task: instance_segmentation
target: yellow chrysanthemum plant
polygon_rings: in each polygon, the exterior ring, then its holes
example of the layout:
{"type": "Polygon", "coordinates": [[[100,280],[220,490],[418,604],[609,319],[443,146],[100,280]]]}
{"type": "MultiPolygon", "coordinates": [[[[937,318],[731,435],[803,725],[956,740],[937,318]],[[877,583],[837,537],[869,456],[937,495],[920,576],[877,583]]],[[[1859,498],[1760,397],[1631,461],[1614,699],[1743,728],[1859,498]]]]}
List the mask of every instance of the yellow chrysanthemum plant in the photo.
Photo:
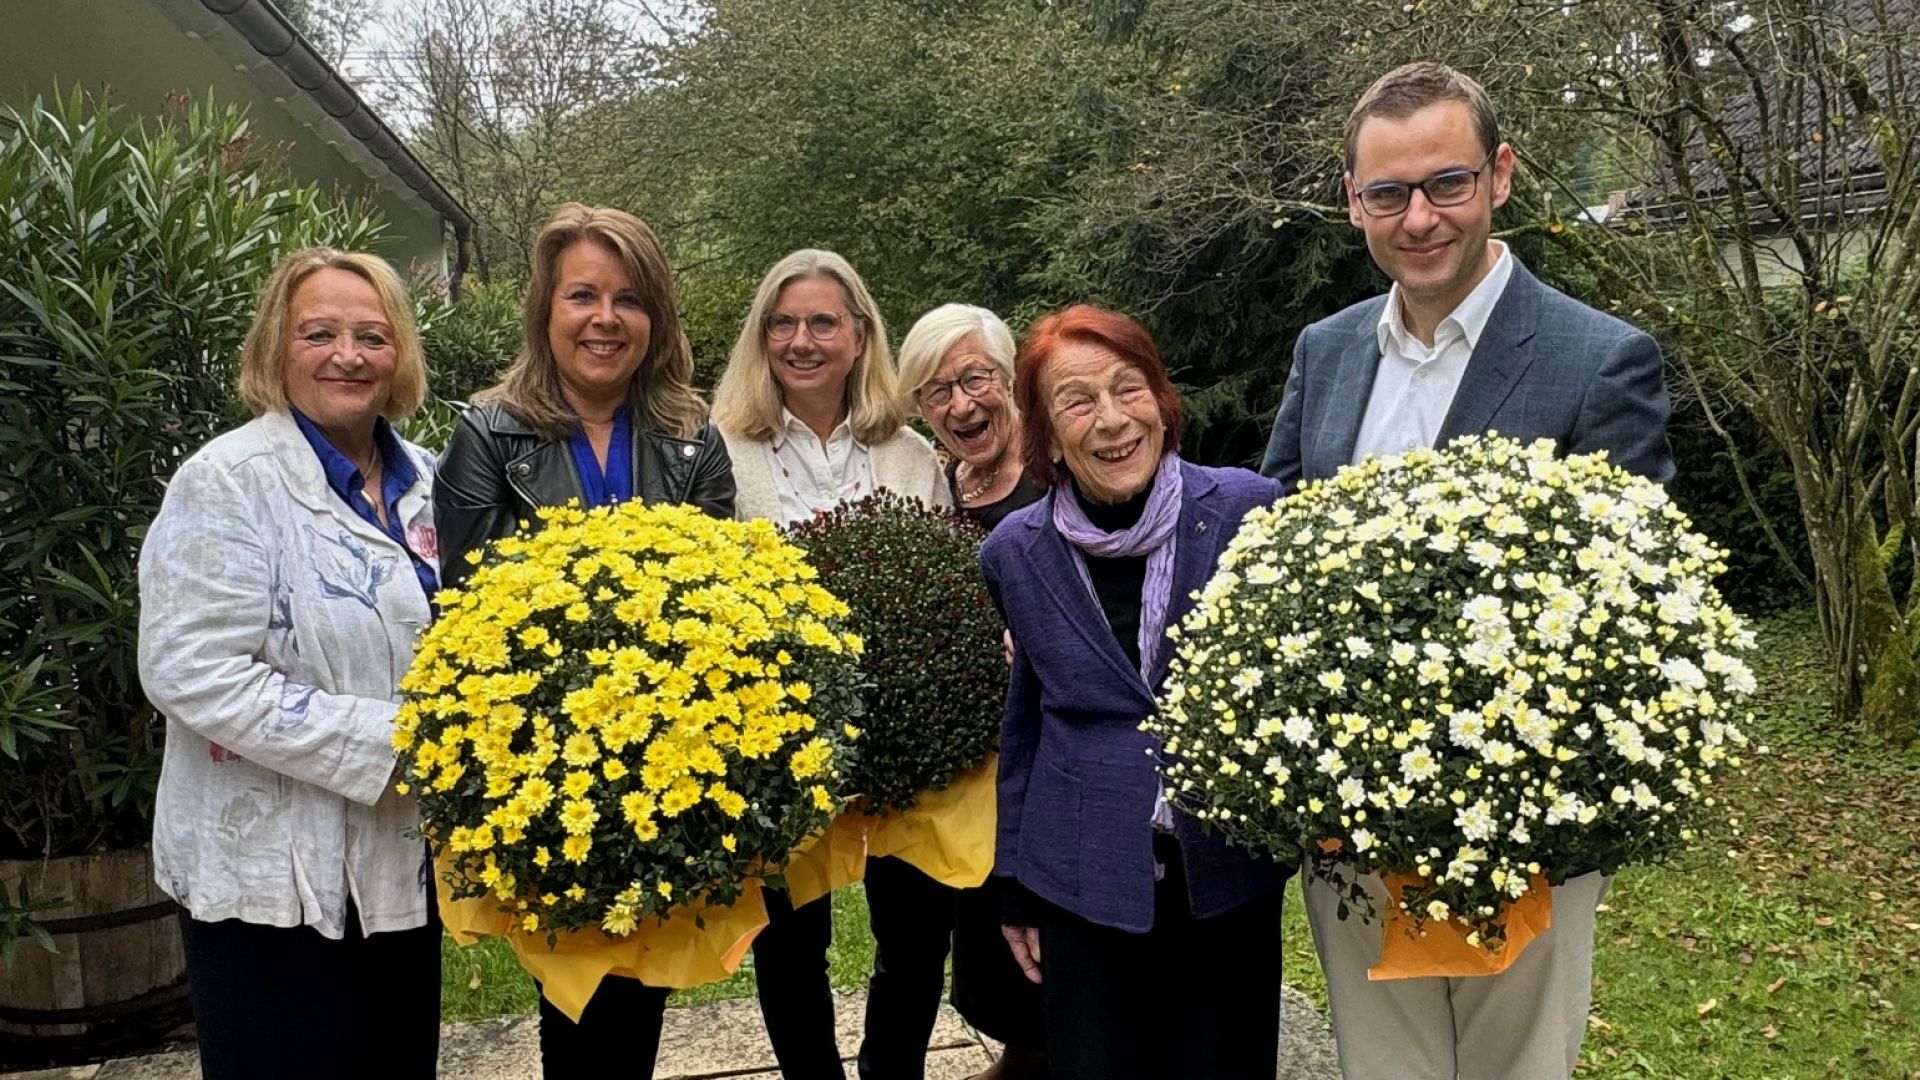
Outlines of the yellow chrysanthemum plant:
{"type": "Polygon", "coordinates": [[[1157,715],[1144,726],[1162,740],[1161,773],[1179,803],[1234,841],[1289,862],[1306,856],[1361,915],[1377,916],[1352,872],[1381,872],[1398,907],[1385,915],[1418,934],[1444,928],[1476,951],[1503,951],[1509,914],[1572,875],[1656,861],[1683,844],[1713,796],[1715,778],[1745,747],[1739,708],[1756,683],[1742,658],[1754,639],[1711,584],[1724,559],[1657,485],[1609,465],[1602,454],[1557,458],[1553,445],[1486,436],[1360,463],[1248,517],[1189,615],[1172,632],[1176,651],[1157,715]]]}
{"type": "Polygon", "coordinates": [[[464,590],[441,592],[442,615],[419,643],[393,734],[404,786],[419,800],[424,830],[438,857],[445,898],[482,898],[509,917],[515,933],[547,939],[581,930],[618,940],[674,915],[732,904],[751,880],[776,879],[794,847],[824,828],[837,809],[857,730],[860,639],[845,629],[846,607],[818,583],[812,567],[771,525],[715,519],[689,507],[633,502],[587,511],[571,507],[540,510],[541,526],[490,544],[464,590]]]}

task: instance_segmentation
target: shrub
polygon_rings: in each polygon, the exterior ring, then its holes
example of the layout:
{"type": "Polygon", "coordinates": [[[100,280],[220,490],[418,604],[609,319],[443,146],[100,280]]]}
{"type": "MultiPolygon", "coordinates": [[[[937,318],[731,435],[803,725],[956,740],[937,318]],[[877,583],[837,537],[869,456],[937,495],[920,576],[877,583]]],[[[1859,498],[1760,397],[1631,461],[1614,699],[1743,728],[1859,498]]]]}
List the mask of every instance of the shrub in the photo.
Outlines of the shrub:
{"type": "Polygon", "coordinates": [[[260,281],[283,253],[311,243],[366,250],[383,230],[369,211],[291,183],[268,149],[259,146],[241,109],[173,100],[158,122],[137,123],[77,94],[12,115],[17,129],[0,142],[0,540],[0,672],[0,858],[63,856],[145,841],[162,734],[136,677],[137,551],[169,475],[183,456],[243,416],[232,388],[235,363],[260,281]]]}

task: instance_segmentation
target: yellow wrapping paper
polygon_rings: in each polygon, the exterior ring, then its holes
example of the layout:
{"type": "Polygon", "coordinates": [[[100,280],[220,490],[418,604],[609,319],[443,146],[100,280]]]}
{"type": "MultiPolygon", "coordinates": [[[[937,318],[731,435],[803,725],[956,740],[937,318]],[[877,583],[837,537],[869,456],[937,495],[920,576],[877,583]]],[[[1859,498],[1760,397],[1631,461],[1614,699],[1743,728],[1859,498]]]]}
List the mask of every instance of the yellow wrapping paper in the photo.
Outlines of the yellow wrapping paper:
{"type": "Polygon", "coordinates": [[[1404,889],[1422,880],[1415,874],[1393,874],[1382,876],[1389,896],[1380,961],[1367,971],[1370,982],[1423,977],[1464,977],[1494,975],[1506,971],[1533,939],[1551,927],[1551,889],[1544,875],[1533,875],[1526,895],[1504,906],[1494,921],[1506,927],[1506,938],[1496,951],[1467,942],[1468,930],[1455,920],[1428,920],[1416,931],[1413,919],[1398,907],[1404,889]]]}
{"type": "Polygon", "coordinates": [[[681,989],[725,979],[737,970],[757,933],[768,924],[758,881],[750,880],[736,903],[725,907],[678,907],[667,920],[642,922],[627,938],[616,938],[594,930],[559,934],[550,947],[546,932],[524,933],[491,896],[453,900],[445,880],[452,869],[443,856],[436,868],[440,911],[444,924],[459,946],[469,946],[485,935],[506,938],[523,968],[540,982],[544,997],[576,1022],[602,979],[610,974],[637,978],[651,986],[681,989]]]}
{"type": "Polygon", "coordinates": [[[793,905],[797,908],[833,891],[864,878],[868,821],[864,814],[846,813],[835,818],[824,831],[794,850],[783,872],[793,905]]]}
{"type": "Polygon", "coordinates": [[[914,807],[898,814],[847,816],[867,818],[866,853],[871,856],[896,856],[941,883],[958,889],[980,886],[992,871],[997,823],[995,793],[997,755],[990,755],[984,763],[956,777],[945,790],[922,792],[914,807]]]}

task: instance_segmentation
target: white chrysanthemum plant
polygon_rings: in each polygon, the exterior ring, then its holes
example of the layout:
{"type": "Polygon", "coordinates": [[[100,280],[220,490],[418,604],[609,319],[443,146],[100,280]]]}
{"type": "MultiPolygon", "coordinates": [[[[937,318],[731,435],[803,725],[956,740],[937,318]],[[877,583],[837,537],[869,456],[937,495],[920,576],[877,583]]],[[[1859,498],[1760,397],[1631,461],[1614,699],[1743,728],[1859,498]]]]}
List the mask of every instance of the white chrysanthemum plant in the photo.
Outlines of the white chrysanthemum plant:
{"type": "Polygon", "coordinates": [[[1505,909],[1531,892],[1586,872],[1657,861],[1691,838],[1691,822],[1713,802],[1713,780],[1747,744],[1736,714],[1756,680],[1741,656],[1754,637],[1712,586],[1725,555],[1697,533],[1661,487],[1608,464],[1603,454],[1559,458],[1548,439],[1529,445],[1492,435],[1364,462],[1249,515],[1190,614],[1170,634],[1177,647],[1158,713],[1143,726],[1162,741],[1161,772],[1178,803],[1237,843],[1287,862],[1305,855],[1363,914],[1376,915],[1353,874],[1404,875],[1396,914],[1416,926],[1447,919],[1475,948],[1500,949],[1505,909]]]}

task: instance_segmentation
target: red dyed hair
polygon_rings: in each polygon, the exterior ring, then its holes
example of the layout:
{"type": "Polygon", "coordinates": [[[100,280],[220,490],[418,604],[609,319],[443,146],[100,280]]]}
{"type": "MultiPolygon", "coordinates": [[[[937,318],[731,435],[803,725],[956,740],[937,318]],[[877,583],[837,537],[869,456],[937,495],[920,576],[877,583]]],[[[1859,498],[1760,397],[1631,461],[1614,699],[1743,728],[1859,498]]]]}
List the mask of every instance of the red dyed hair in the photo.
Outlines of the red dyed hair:
{"type": "Polygon", "coordinates": [[[1185,418],[1179,394],[1149,333],[1137,322],[1126,315],[1083,303],[1040,318],[1030,329],[1016,359],[1015,400],[1021,416],[1023,465],[1029,474],[1050,486],[1056,483],[1058,470],[1051,451],[1055,432],[1051,407],[1042,399],[1046,371],[1052,358],[1069,342],[1101,347],[1138,370],[1145,378],[1166,429],[1162,453],[1178,451],[1185,418]]]}

